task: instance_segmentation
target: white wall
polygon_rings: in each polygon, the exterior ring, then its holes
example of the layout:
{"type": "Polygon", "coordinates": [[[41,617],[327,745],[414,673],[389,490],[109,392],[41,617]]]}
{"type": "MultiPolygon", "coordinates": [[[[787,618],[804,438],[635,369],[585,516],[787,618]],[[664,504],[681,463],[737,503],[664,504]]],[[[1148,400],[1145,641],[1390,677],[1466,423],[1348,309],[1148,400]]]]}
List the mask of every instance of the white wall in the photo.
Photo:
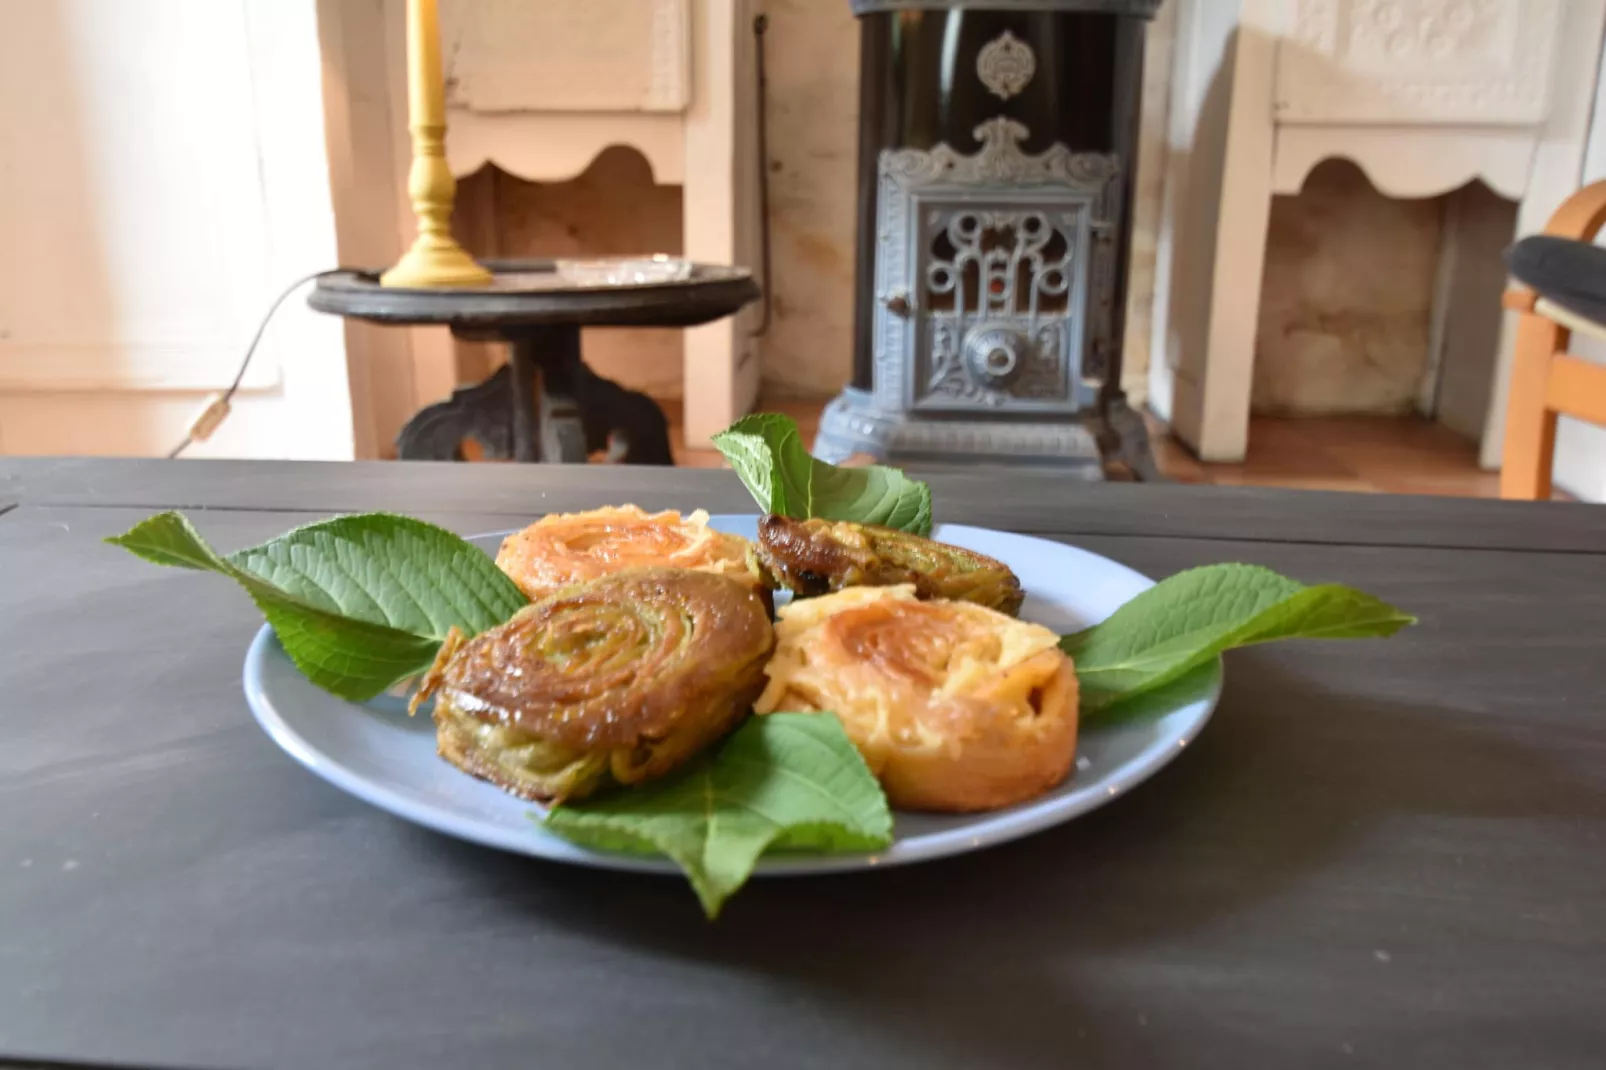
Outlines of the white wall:
{"type": "MultiPolygon", "coordinates": [[[[159,454],[176,443],[209,394],[227,384],[267,302],[295,276],[335,265],[336,249],[325,142],[315,0],[0,0],[0,233],[9,247],[0,258],[0,453],[159,454]]],[[[353,454],[351,403],[341,323],[312,313],[299,299],[285,307],[263,343],[229,423],[194,455],[349,459],[353,454]]]]}

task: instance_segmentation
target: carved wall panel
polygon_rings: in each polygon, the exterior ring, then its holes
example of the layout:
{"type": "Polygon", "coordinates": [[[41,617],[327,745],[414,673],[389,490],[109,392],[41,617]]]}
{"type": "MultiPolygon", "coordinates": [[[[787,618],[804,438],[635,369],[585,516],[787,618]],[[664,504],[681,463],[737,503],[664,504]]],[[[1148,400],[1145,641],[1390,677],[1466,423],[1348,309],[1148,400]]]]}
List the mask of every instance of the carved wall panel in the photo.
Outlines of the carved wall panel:
{"type": "Polygon", "coordinates": [[[1303,122],[1536,124],[1544,120],[1550,97],[1549,74],[1560,23],[1562,0],[1295,0],[1288,35],[1278,43],[1275,106],[1278,122],[1303,122]]]}
{"type": "Polygon", "coordinates": [[[514,112],[681,112],[690,100],[690,0],[443,0],[440,6],[444,64],[450,106],[483,113],[514,112]]]}

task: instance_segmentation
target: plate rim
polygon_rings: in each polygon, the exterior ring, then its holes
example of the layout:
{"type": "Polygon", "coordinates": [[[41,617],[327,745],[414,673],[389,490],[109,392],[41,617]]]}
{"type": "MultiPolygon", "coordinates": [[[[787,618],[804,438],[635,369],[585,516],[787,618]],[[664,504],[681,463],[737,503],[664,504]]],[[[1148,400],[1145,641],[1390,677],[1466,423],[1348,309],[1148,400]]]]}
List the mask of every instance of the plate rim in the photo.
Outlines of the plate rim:
{"type": "MultiPolygon", "coordinates": [[[[1038,799],[998,811],[957,817],[972,819],[961,827],[895,841],[882,851],[834,854],[777,852],[760,857],[753,876],[778,876],[832,873],[910,864],[981,850],[1041,832],[1109,804],[1157,774],[1193,742],[1215,714],[1224,684],[1224,659],[1216,656],[1209,693],[1189,704],[1202,706],[1193,719],[1164,741],[1157,741],[1101,775],[1106,791],[1056,799],[1038,799]]],[[[244,694],[255,720],[277,747],[326,783],[391,815],[454,838],[526,856],[620,871],[679,874],[679,868],[668,858],[585,848],[547,832],[532,818],[528,830],[485,824],[414,800],[355,771],[309,742],[278,710],[265,685],[265,666],[275,651],[284,656],[272,627],[264,623],[247,647],[242,676],[244,694]]],[[[940,524],[937,528],[1046,543],[1092,557],[1152,588],[1154,579],[1094,551],[1037,536],[963,524],[940,524]]],[[[465,536],[470,541],[500,538],[518,529],[465,536]]],[[[710,519],[755,519],[757,514],[716,515],[710,519]]],[[[540,812],[538,804],[526,803],[533,815],[540,812]]]]}

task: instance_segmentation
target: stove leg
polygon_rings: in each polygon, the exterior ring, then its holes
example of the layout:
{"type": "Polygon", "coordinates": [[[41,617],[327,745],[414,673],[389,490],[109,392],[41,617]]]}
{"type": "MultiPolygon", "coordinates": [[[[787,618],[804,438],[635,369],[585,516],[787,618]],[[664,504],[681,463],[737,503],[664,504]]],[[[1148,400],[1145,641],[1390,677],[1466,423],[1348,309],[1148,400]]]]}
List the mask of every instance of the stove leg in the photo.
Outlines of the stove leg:
{"type": "Polygon", "coordinates": [[[1103,418],[1105,434],[1100,436],[1102,448],[1107,460],[1124,467],[1137,482],[1167,482],[1153,455],[1146,425],[1141,414],[1132,408],[1122,396],[1109,402],[1103,418]]]}

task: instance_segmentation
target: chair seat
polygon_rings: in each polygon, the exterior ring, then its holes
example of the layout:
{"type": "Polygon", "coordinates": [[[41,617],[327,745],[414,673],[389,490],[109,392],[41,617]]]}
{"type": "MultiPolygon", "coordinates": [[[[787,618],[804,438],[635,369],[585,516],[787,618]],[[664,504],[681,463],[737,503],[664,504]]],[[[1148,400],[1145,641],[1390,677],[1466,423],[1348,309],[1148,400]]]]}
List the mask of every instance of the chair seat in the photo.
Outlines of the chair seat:
{"type": "Polygon", "coordinates": [[[1536,292],[1541,301],[1562,313],[1535,309],[1571,329],[1606,336],[1606,251],[1606,249],[1586,242],[1548,235],[1535,235],[1516,242],[1505,254],[1506,266],[1513,277],[1536,292]]]}
{"type": "Polygon", "coordinates": [[[1606,323],[1579,314],[1542,296],[1534,303],[1533,311],[1554,321],[1572,332],[1606,340],[1606,323]]]}

